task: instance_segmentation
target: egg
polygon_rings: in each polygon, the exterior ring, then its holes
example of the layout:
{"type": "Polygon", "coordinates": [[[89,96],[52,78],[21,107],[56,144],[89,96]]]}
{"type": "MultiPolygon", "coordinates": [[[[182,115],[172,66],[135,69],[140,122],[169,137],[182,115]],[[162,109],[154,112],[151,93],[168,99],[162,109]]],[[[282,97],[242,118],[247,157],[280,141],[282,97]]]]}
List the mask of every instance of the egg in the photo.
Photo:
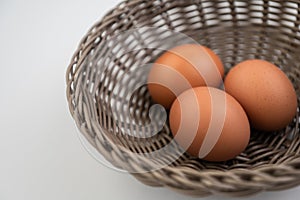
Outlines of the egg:
{"type": "Polygon", "coordinates": [[[247,60],[237,65],[231,69],[226,78],[224,83],[226,91],[239,101],[245,110],[249,118],[252,127],[258,130],[269,131],[274,131],[279,130],[287,126],[291,122],[295,115],[297,110],[297,96],[293,85],[283,71],[282,71],[272,63],[262,60],[247,60]]]}
{"type": "Polygon", "coordinates": [[[198,87],[187,90],[178,96],[172,105],[169,116],[169,122],[172,133],[176,142],[191,155],[209,161],[225,161],[234,158],[238,155],[245,149],[249,142],[250,134],[250,125],[246,114],[241,105],[231,96],[223,91],[222,90],[210,87],[198,87]]]}
{"type": "Polygon", "coordinates": [[[165,52],[156,60],[151,69],[148,78],[148,90],[153,100],[167,108],[169,108],[177,96],[189,88],[200,86],[207,86],[218,87],[220,84],[224,75],[224,68],[220,59],[213,51],[206,47],[196,44],[187,44],[175,47],[165,52]]]}

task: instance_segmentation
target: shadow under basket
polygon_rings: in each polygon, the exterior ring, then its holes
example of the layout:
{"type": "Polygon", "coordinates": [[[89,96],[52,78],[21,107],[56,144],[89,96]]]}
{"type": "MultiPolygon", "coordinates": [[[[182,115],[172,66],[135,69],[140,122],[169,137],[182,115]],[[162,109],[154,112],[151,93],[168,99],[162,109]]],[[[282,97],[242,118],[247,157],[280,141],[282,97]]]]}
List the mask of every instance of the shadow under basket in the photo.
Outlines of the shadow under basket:
{"type": "Polygon", "coordinates": [[[112,164],[129,172],[140,181],[150,186],[164,186],[182,193],[201,197],[213,194],[232,196],[246,196],[263,191],[281,190],[293,187],[300,183],[300,131],[299,106],[295,118],[286,128],[280,131],[267,133],[252,131],[250,142],[246,150],[234,159],[226,162],[208,162],[189,156],[174,141],[170,132],[166,111],[152,102],[146,86],[147,76],[152,62],[167,49],[185,43],[198,43],[214,50],[223,61],[226,72],[237,63],[247,59],[262,59],[272,62],[283,70],[292,82],[296,91],[299,105],[300,89],[300,0],[285,1],[251,0],[247,1],[231,0],[219,0],[215,1],[201,0],[133,0],[121,3],[108,13],[90,29],[79,45],[67,70],[67,97],[71,114],[84,137],[112,164]]]}

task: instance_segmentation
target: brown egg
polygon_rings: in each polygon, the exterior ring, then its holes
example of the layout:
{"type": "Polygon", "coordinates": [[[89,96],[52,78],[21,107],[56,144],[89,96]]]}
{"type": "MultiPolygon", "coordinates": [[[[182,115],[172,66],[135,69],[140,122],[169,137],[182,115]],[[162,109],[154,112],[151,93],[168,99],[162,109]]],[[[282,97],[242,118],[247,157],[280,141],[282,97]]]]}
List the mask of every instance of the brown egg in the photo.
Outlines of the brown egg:
{"type": "Polygon", "coordinates": [[[169,118],[170,127],[175,140],[191,155],[210,161],[225,161],[233,158],[240,154],[246,147],[249,141],[250,135],[250,127],[248,119],[245,112],[241,106],[233,97],[221,90],[210,87],[197,87],[186,91],[179,95],[172,105],[169,118]]]}
{"type": "Polygon", "coordinates": [[[245,110],[253,127],[260,130],[271,131],[282,129],[289,124],[296,114],[297,106],[297,97],[293,86],[286,75],[276,66],[269,62],[261,60],[249,60],[241,63],[231,69],[225,80],[225,90],[239,101],[245,110]]]}
{"type": "Polygon", "coordinates": [[[162,105],[166,108],[169,108],[177,96],[184,91],[192,87],[203,86],[207,86],[218,87],[220,84],[224,75],[224,70],[223,65],[220,59],[213,51],[206,47],[195,44],[188,44],[184,45],[178,46],[164,53],[155,61],[148,77],[148,89],[154,101],[162,105]]]}

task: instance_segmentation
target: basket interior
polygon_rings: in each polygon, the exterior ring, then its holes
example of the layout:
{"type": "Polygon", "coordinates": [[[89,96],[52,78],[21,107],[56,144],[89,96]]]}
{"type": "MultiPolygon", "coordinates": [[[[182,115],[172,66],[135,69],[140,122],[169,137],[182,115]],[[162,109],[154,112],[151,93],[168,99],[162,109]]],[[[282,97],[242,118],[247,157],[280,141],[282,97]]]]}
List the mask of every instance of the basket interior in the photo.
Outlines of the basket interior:
{"type": "MultiPolygon", "coordinates": [[[[100,137],[102,133],[111,140],[110,144],[119,145],[126,151],[142,154],[156,151],[171,143],[172,139],[168,122],[162,123],[164,116],[160,107],[150,110],[154,104],[147,90],[146,82],[148,66],[166,49],[188,42],[196,42],[212,49],[218,54],[223,62],[226,72],[237,63],[247,59],[262,59],[272,62],[283,70],[292,82],[297,93],[299,106],[300,94],[300,32],[299,28],[300,18],[298,3],[290,1],[171,1],[164,0],[140,3],[132,6],[122,7],[122,13],[116,14],[118,21],[112,20],[108,28],[97,35],[94,39],[94,46],[83,62],[78,80],[86,96],[90,111],[86,112],[91,124],[98,123],[102,131],[86,137],[100,137]]],[[[298,106],[297,115],[291,124],[281,131],[265,133],[256,131],[251,131],[251,140],[246,150],[234,159],[226,162],[214,163],[208,162],[183,154],[170,162],[168,166],[185,166],[196,169],[213,169],[226,170],[236,168],[252,168],[267,164],[275,164],[287,162],[300,154],[300,134],[299,130],[300,120],[298,106]]],[[[163,159],[168,160],[173,157],[174,151],[167,152],[165,149],[163,159]]],[[[180,147],[174,145],[172,150],[180,152],[180,147]]],[[[112,148],[107,145],[107,149],[112,148]]]]}

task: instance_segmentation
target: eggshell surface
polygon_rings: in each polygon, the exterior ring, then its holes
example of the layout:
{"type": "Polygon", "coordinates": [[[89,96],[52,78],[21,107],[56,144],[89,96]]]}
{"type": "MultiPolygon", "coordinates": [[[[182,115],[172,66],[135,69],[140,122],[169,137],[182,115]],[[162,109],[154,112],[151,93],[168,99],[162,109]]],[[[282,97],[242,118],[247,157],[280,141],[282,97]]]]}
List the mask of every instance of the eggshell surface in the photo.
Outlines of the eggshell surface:
{"type": "Polygon", "coordinates": [[[213,51],[206,47],[196,44],[186,44],[171,49],[162,54],[154,63],[148,77],[148,89],[154,101],[162,105],[166,108],[169,108],[177,96],[184,91],[193,87],[202,86],[207,86],[218,87],[222,81],[224,74],[224,70],[223,65],[220,59],[213,51]]]}
{"type": "Polygon", "coordinates": [[[210,161],[225,161],[233,158],[240,154],[246,147],[249,141],[250,135],[250,125],[244,110],[238,102],[232,97],[223,91],[212,87],[196,87],[188,90],[182,93],[174,102],[171,107],[169,120],[172,133],[177,143],[187,151],[191,155],[210,161]]]}
{"type": "Polygon", "coordinates": [[[231,95],[238,100],[245,110],[249,118],[251,124],[255,129],[267,131],[274,131],[279,130],[287,126],[291,122],[295,115],[297,110],[297,98],[295,90],[292,84],[284,72],[270,62],[259,60],[247,60],[233,67],[228,74],[225,80],[225,90],[231,95]]]}

